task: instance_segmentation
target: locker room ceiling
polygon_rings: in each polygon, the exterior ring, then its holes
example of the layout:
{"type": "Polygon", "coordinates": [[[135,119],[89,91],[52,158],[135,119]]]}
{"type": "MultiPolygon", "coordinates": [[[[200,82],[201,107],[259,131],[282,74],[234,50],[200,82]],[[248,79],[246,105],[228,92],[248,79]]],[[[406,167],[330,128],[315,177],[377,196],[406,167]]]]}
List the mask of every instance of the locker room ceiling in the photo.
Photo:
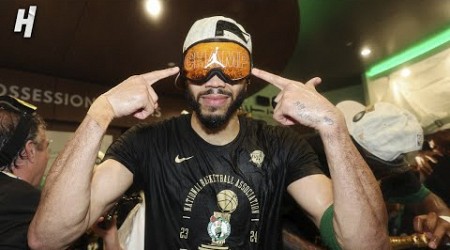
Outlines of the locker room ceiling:
{"type": "MultiPolygon", "coordinates": [[[[0,5],[0,67],[83,81],[111,87],[131,75],[165,67],[170,64],[178,64],[181,59],[181,48],[186,31],[196,19],[212,15],[226,15],[239,21],[253,37],[255,66],[299,80],[306,80],[313,76],[320,76],[325,80],[318,90],[328,91],[360,83],[361,73],[377,61],[399,51],[423,38],[446,28],[450,23],[450,1],[434,0],[359,0],[331,1],[299,0],[162,0],[163,11],[159,19],[151,19],[143,8],[145,0],[1,0],[0,5]],[[32,4],[38,7],[31,38],[23,38],[23,33],[13,33],[18,8],[27,8],[32,4]],[[371,57],[363,60],[359,54],[362,45],[369,45],[373,51],[371,57]]],[[[175,89],[171,78],[156,85],[157,92],[161,95],[182,95],[181,91],[175,89]]],[[[255,78],[250,88],[251,94],[266,85],[255,78]]]]}

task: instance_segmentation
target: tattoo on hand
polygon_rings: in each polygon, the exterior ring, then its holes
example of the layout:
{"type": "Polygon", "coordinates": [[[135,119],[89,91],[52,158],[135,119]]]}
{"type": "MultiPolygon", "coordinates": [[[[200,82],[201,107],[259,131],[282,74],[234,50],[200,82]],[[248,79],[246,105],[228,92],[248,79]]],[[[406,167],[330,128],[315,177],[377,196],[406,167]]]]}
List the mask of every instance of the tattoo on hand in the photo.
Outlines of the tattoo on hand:
{"type": "Polygon", "coordinates": [[[295,105],[297,109],[299,114],[300,114],[301,111],[305,109],[305,105],[301,103],[298,101],[295,103],[295,105]]]}
{"type": "MultiPolygon", "coordinates": [[[[299,117],[304,120],[307,121],[311,122],[315,124],[319,123],[322,121],[319,119],[315,119],[310,115],[307,114],[306,110],[306,106],[302,103],[298,101],[295,104],[297,111],[298,112],[296,112],[299,117]]],[[[333,125],[334,123],[334,122],[331,118],[326,116],[325,118],[324,116],[323,122],[328,125],[333,125]]]]}
{"type": "Polygon", "coordinates": [[[314,118],[310,116],[312,115],[308,115],[306,111],[305,112],[306,106],[298,101],[295,103],[296,111],[297,111],[296,113],[299,117],[301,119],[305,121],[310,121],[308,122],[314,123],[314,124],[319,122],[318,120],[312,119],[314,118]]]}

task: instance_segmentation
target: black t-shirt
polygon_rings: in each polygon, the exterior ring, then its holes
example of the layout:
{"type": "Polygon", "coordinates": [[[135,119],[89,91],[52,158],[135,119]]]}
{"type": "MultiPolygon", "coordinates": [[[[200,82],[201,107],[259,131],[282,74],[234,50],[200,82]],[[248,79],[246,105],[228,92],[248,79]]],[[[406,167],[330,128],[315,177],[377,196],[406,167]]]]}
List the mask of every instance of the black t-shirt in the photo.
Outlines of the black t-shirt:
{"type": "Polygon", "coordinates": [[[24,181],[8,176],[4,173],[0,173],[0,249],[4,250],[11,249],[28,249],[27,238],[27,233],[29,225],[34,215],[39,202],[40,195],[40,191],[28,183],[24,181]]]}
{"type": "Polygon", "coordinates": [[[309,175],[322,173],[316,156],[307,143],[298,136],[296,132],[288,128],[269,126],[263,122],[240,117],[240,132],[235,140],[225,146],[217,146],[209,144],[196,134],[190,126],[191,115],[184,115],[153,126],[141,124],[132,128],[114,142],[107,152],[106,159],[111,158],[123,163],[134,175],[134,182],[146,193],[146,249],[209,249],[213,246],[217,249],[280,249],[281,227],[279,220],[280,204],[287,185],[296,180],[309,175]]]}

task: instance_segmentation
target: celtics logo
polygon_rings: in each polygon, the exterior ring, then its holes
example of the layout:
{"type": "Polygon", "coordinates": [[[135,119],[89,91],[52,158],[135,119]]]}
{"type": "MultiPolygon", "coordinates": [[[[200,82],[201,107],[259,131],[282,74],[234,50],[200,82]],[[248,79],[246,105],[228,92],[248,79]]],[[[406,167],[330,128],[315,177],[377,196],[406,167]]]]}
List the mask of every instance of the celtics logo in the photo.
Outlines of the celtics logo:
{"type": "Polygon", "coordinates": [[[210,221],[207,228],[209,236],[210,236],[213,242],[224,242],[226,238],[230,235],[231,231],[231,226],[229,222],[225,219],[220,217],[216,218],[213,214],[213,216],[211,216],[210,221]]]}
{"type": "Polygon", "coordinates": [[[231,225],[230,223],[231,213],[235,211],[238,205],[238,200],[237,196],[233,191],[229,190],[221,190],[216,196],[217,200],[217,204],[221,212],[215,211],[211,217],[207,227],[208,234],[211,238],[212,241],[210,245],[206,245],[202,244],[198,249],[200,250],[209,249],[228,249],[228,247],[224,245],[226,240],[231,233],[231,225]]]}

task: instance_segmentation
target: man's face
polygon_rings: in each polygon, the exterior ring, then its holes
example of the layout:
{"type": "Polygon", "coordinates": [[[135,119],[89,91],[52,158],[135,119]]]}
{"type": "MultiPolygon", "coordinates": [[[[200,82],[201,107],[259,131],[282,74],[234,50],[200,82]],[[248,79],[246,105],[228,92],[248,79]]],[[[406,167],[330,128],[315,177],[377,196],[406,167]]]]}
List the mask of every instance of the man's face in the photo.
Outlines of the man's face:
{"type": "Polygon", "coordinates": [[[216,76],[215,76],[203,84],[194,84],[187,81],[187,90],[186,92],[187,98],[192,108],[204,126],[210,129],[216,129],[221,127],[228,122],[231,117],[241,105],[245,98],[246,86],[246,80],[242,80],[232,85],[224,82],[216,76]]]}

